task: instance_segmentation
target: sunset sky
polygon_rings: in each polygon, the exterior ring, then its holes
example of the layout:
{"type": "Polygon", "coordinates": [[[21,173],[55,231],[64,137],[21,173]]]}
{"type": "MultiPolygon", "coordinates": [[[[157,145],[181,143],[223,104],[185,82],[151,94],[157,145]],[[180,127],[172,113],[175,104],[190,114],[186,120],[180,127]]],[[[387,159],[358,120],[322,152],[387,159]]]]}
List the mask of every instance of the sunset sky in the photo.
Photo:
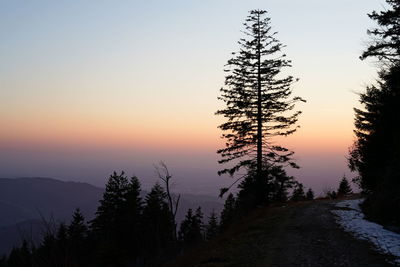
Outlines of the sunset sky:
{"type": "Polygon", "coordinates": [[[383,0],[312,0],[298,1],[294,0],[234,1],[230,0],[178,1],[0,1],[0,177],[52,177],[65,180],[82,181],[103,186],[109,174],[114,170],[122,170],[139,176],[145,188],[151,187],[156,178],[152,165],[163,159],[176,179],[176,190],[201,194],[216,194],[219,187],[232,181],[227,177],[217,177],[218,168],[216,150],[222,146],[221,133],[216,127],[224,120],[213,113],[224,105],[217,98],[224,81],[223,67],[233,52],[238,50],[237,40],[242,37],[243,23],[250,9],[267,9],[278,39],[287,46],[284,51],[293,62],[293,67],[288,72],[301,79],[293,88],[294,94],[306,99],[307,103],[297,105],[303,112],[299,122],[301,129],[295,135],[278,141],[294,150],[301,170],[288,171],[307,186],[320,192],[329,187],[334,188],[343,174],[349,174],[346,162],[347,151],[353,140],[353,107],[358,105],[358,93],[377,78],[374,63],[357,59],[368,42],[367,29],[375,25],[365,14],[384,8],[383,0]]]}

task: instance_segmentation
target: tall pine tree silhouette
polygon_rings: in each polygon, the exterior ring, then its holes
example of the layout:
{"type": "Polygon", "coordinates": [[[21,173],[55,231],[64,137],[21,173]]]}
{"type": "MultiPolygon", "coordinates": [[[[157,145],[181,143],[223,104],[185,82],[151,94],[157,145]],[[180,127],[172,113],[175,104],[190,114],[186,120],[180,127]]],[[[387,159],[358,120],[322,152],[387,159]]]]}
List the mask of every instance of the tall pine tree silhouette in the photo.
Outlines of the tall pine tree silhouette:
{"type": "MultiPolygon", "coordinates": [[[[226,173],[232,175],[242,168],[254,170],[257,185],[256,188],[266,189],[267,178],[263,173],[273,164],[297,166],[291,159],[293,152],[282,146],[273,143],[272,138],[278,136],[286,136],[295,132],[297,127],[295,125],[301,112],[293,111],[296,101],[305,101],[298,97],[291,97],[291,85],[296,81],[295,77],[282,75],[282,70],[291,66],[291,63],[282,52],[283,45],[275,37],[277,32],[272,32],[270,24],[270,18],[266,17],[266,11],[260,10],[252,10],[244,23],[245,27],[245,38],[239,40],[240,49],[238,53],[233,53],[234,57],[227,62],[225,85],[221,90],[221,95],[219,99],[225,102],[226,108],[215,113],[224,116],[228,121],[219,126],[220,129],[227,132],[222,135],[226,142],[226,147],[217,151],[223,158],[218,162],[222,164],[232,162],[233,166],[220,170],[219,175],[226,173]]],[[[258,194],[265,194],[265,192],[258,192],[258,194]]]]}

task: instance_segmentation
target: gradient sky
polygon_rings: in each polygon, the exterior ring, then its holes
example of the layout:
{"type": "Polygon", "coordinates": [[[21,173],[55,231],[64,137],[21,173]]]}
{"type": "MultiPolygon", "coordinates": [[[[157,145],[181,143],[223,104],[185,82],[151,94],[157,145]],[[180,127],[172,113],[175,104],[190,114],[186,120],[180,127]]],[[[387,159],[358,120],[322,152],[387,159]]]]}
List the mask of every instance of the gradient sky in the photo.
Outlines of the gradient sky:
{"type": "Polygon", "coordinates": [[[349,173],[346,164],[347,151],[353,140],[353,107],[358,105],[358,93],[376,78],[376,70],[371,62],[364,62],[357,59],[369,41],[365,30],[374,25],[365,14],[383,8],[383,0],[300,0],[235,1],[229,0],[177,1],[0,1],[0,177],[43,176],[103,185],[112,170],[122,170],[140,177],[146,189],[156,180],[152,164],[164,159],[176,179],[176,190],[198,193],[216,193],[220,185],[229,183],[231,179],[215,175],[218,168],[216,150],[223,145],[217,125],[224,121],[212,114],[224,105],[216,99],[224,80],[223,67],[232,52],[238,49],[237,40],[242,37],[242,24],[250,9],[264,9],[268,11],[279,40],[287,45],[285,52],[294,63],[289,72],[301,79],[293,88],[294,94],[304,97],[308,102],[297,107],[304,112],[300,119],[301,131],[279,142],[296,151],[296,158],[301,170],[289,171],[308,187],[312,187],[318,192],[330,187],[335,188],[343,173],[349,173]]]}

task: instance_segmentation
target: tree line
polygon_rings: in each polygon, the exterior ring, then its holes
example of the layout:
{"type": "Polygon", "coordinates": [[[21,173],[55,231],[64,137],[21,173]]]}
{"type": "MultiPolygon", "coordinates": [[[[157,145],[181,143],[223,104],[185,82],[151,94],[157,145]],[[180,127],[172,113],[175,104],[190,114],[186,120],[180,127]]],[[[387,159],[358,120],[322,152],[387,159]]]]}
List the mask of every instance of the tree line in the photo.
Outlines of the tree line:
{"type": "Polygon", "coordinates": [[[400,99],[400,0],[386,0],[388,8],[380,12],[374,11],[368,16],[377,23],[377,27],[368,30],[371,40],[370,44],[360,57],[361,59],[374,58],[379,68],[379,76],[375,84],[368,85],[365,92],[360,93],[360,103],[363,108],[355,108],[355,130],[356,140],[350,150],[349,161],[349,168],[358,174],[354,180],[359,185],[366,197],[363,208],[368,217],[373,220],[386,224],[400,225],[400,153],[400,141],[399,137],[400,111],[399,107],[400,99]]]}

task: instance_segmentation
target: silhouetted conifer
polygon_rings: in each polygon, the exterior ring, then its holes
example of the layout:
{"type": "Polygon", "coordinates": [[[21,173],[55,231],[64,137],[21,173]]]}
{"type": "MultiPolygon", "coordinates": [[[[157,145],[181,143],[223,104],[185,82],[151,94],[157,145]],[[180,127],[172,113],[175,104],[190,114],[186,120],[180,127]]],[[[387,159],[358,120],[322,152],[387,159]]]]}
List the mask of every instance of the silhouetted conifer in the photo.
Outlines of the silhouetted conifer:
{"type": "Polygon", "coordinates": [[[221,230],[224,230],[228,228],[228,227],[233,221],[235,217],[236,213],[236,201],[232,193],[230,193],[227,198],[224,204],[224,207],[221,213],[220,220],[220,224],[221,230]]]}
{"type": "Polygon", "coordinates": [[[203,214],[200,207],[199,206],[194,215],[192,209],[188,209],[188,211],[184,219],[181,224],[180,229],[178,233],[179,240],[182,242],[184,247],[191,247],[199,243],[203,240],[203,214]]]}
{"type": "Polygon", "coordinates": [[[102,235],[108,236],[110,232],[116,230],[119,226],[117,223],[119,216],[125,205],[126,199],[126,195],[128,188],[128,180],[124,173],[118,174],[115,172],[109,177],[103,197],[100,201],[100,205],[97,209],[95,219],[91,221],[91,226],[94,232],[98,232],[101,236],[102,235]]]}
{"type": "Polygon", "coordinates": [[[141,252],[141,245],[144,238],[141,232],[141,216],[143,209],[143,205],[142,200],[140,196],[141,190],[141,186],[138,178],[135,176],[129,180],[129,182],[125,197],[126,201],[121,214],[122,217],[121,222],[121,228],[124,232],[122,240],[121,240],[124,252],[130,260],[137,258],[141,252]]]}
{"type": "Polygon", "coordinates": [[[397,64],[400,59],[400,19],[399,21],[400,13],[400,0],[386,0],[386,1],[390,8],[384,10],[379,13],[375,11],[368,15],[371,19],[376,21],[379,26],[380,27],[368,30],[368,34],[372,36],[372,42],[365,52],[362,54],[361,59],[364,59],[370,57],[377,57],[379,60],[388,61],[392,63],[397,64]]]}
{"type": "Polygon", "coordinates": [[[290,176],[288,176],[285,170],[280,166],[273,166],[270,170],[269,172],[271,177],[269,180],[271,181],[273,189],[271,190],[272,192],[272,200],[275,201],[284,202],[288,200],[288,190],[292,188],[296,183],[294,177],[290,176]]]}
{"type": "Polygon", "coordinates": [[[139,238],[133,238],[135,232],[139,228],[133,229],[131,228],[139,225],[138,221],[140,220],[139,216],[141,207],[140,195],[140,185],[136,177],[129,180],[122,171],[120,175],[114,172],[108,180],[104,194],[96,213],[96,217],[91,222],[91,228],[97,245],[98,257],[96,257],[102,265],[123,265],[130,261],[136,257],[136,249],[138,244],[139,238]]]}
{"type": "Polygon", "coordinates": [[[367,87],[366,92],[360,94],[361,109],[355,109],[355,133],[357,139],[350,151],[349,166],[352,171],[358,172],[359,176],[353,180],[360,186],[367,197],[363,207],[368,214],[369,218],[387,223],[400,225],[400,213],[396,212],[400,206],[400,167],[400,157],[398,153],[400,149],[400,144],[397,126],[400,122],[400,111],[399,107],[400,97],[400,0],[387,0],[389,8],[381,12],[372,12],[369,16],[378,23],[378,27],[367,32],[373,36],[371,44],[363,54],[361,58],[376,57],[379,61],[381,68],[379,75],[379,79],[376,84],[367,87]]]}
{"type": "Polygon", "coordinates": [[[65,224],[61,223],[58,228],[56,237],[55,258],[55,262],[57,262],[57,266],[69,266],[69,255],[68,246],[67,242],[68,242],[67,232],[67,228],[65,224]]]}
{"type": "Polygon", "coordinates": [[[307,190],[306,197],[305,196],[306,200],[313,200],[314,198],[314,193],[312,189],[310,188],[307,190]]]}
{"type": "Polygon", "coordinates": [[[84,217],[78,208],[74,211],[71,223],[68,227],[67,231],[68,235],[69,261],[70,266],[87,266],[91,260],[89,255],[91,251],[90,252],[89,244],[87,239],[88,235],[88,229],[84,217]]]}
{"type": "Polygon", "coordinates": [[[340,182],[337,192],[338,195],[340,196],[344,196],[352,193],[352,190],[348,181],[346,177],[344,175],[340,182]]]}
{"type": "Polygon", "coordinates": [[[291,159],[293,152],[279,145],[271,145],[271,139],[276,136],[286,136],[295,132],[297,119],[301,112],[286,113],[292,111],[296,102],[303,100],[298,97],[291,98],[291,86],[296,80],[291,76],[282,77],[281,73],[284,68],[290,67],[291,63],[281,51],[284,46],[275,38],[276,33],[272,32],[270,24],[270,18],[266,17],[266,11],[260,10],[252,10],[246,20],[245,24],[245,38],[239,40],[240,52],[233,53],[234,57],[228,61],[226,72],[225,87],[221,89],[221,95],[220,99],[226,103],[226,108],[215,113],[228,119],[218,127],[227,133],[222,135],[226,140],[226,147],[217,151],[223,157],[218,163],[234,162],[234,166],[229,167],[219,171],[220,175],[226,173],[232,175],[242,168],[254,170],[250,178],[254,180],[256,184],[254,194],[257,202],[264,202],[268,192],[262,191],[267,188],[267,178],[266,173],[269,166],[275,164],[297,166],[291,159]]]}
{"type": "Polygon", "coordinates": [[[40,266],[49,267],[58,265],[57,252],[57,240],[55,236],[55,234],[50,231],[47,231],[44,236],[42,241],[40,245],[36,251],[36,257],[35,257],[39,265],[40,266]]]}
{"type": "Polygon", "coordinates": [[[291,201],[300,201],[305,200],[304,185],[298,182],[297,182],[294,189],[291,197],[291,201]]]}
{"type": "Polygon", "coordinates": [[[88,228],[85,222],[85,219],[81,212],[79,208],[78,208],[74,211],[72,219],[67,231],[70,240],[83,240],[87,235],[88,228]]]}
{"type": "Polygon", "coordinates": [[[253,208],[258,205],[262,204],[259,198],[255,193],[256,191],[263,192],[263,196],[264,202],[269,201],[276,201],[283,202],[287,201],[288,189],[292,188],[295,184],[294,178],[292,176],[288,176],[286,172],[282,166],[270,166],[267,163],[265,166],[269,166],[263,172],[263,176],[265,179],[266,183],[263,183],[264,188],[260,188],[261,185],[257,182],[256,178],[256,174],[255,170],[249,170],[246,178],[239,184],[238,188],[240,189],[237,195],[236,202],[236,211],[238,216],[242,216],[249,212],[253,208]]]}
{"type": "Polygon", "coordinates": [[[206,240],[210,240],[217,236],[219,233],[219,228],[218,219],[216,213],[213,211],[212,211],[209,217],[208,222],[206,226],[206,231],[205,238],[206,240]]]}
{"type": "Polygon", "coordinates": [[[174,242],[175,242],[174,233],[174,226],[171,221],[170,212],[168,205],[166,192],[157,182],[153,187],[146,197],[143,212],[142,228],[145,239],[143,245],[145,256],[151,263],[151,260],[159,260],[173,256],[174,242]]]}

